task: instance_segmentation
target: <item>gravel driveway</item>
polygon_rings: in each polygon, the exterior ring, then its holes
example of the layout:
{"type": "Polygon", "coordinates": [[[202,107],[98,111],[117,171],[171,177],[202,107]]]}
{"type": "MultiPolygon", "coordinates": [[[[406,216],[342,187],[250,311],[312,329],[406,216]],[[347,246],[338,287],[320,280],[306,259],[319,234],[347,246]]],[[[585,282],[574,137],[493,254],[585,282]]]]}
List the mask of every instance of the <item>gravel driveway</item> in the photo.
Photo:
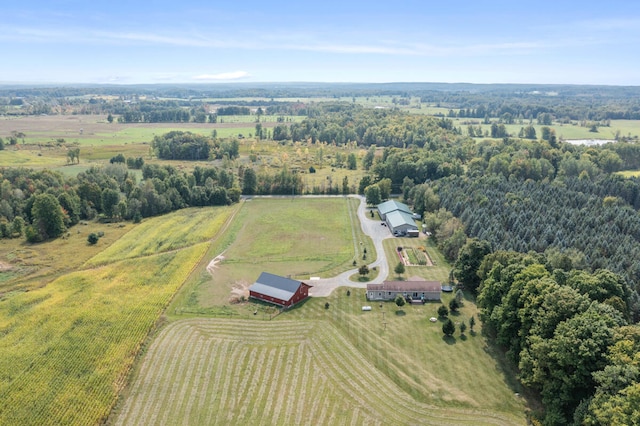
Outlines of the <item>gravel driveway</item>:
{"type": "Polygon", "coordinates": [[[363,232],[372,238],[376,250],[377,256],[376,260],[367,266],[371,269],[375,266],[379,271],[378,275],[375,279],[365,283],[351,281],[349,277],[359,272],[357,268],[352,269],[331,278],[325,278],[306,282],[314,287],[309,292],[312,297],[327,297],[335,288],[343,286],[355,288],[366,288],[367,283],[382,283],[387,277],[389,273],[389,268],[385,253],[382,245],[382,241],[387,238],[393,238],[387,226],[381,226],[380,220],[371,220],[367,215],[366,202],[364,196],[352,196],[360,199],[360,204],[358,208],[358,216],[363,232]]]}

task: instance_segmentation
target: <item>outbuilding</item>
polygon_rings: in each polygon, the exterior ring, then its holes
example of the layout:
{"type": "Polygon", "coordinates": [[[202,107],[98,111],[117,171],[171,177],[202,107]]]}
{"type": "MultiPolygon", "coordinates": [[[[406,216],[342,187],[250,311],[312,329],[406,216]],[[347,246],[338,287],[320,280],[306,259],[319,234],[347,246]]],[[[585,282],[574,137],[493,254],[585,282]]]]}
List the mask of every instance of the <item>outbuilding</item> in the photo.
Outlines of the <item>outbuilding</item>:
{"type": "Polygon", "coordinates": [[[265,272],[263,271],[254,284],[249,287],[250,298],[260,300],[286,308],[290,307],[300,302],[309,297],[309,290],[312,286],[303,282],[265,272]]]}
{"type": "Polygon", "coordinates": [[[405,204],[394,200],[390,200],[377,205],[377,210],[382,221],[386,220],[387,214],[395,211],[399,211],[409,214],[407,215],[412,215],[412,210],[405,204]]]}
{"type": "Polygon", "coordinates": [[[418,228],[411,214],[404,212],[405,211],[395,210],[397,211],[389,212],[386,216],[386,222],[389,229],[394,235],[398,236],[402,236],[406,235],[410,231],[418,231],[418,228]]]}

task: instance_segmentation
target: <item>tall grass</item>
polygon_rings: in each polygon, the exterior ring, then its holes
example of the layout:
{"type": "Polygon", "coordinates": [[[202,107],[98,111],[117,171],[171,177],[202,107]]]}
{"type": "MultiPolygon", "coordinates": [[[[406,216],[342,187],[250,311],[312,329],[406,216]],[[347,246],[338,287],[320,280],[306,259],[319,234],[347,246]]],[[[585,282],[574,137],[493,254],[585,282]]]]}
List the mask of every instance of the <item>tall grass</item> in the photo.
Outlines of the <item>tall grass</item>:
{"type": "Polygon", "coordinates": [[[130,368],[144,340],[175,292],[185,280],[206,249],[207,244],[200,244],[183,250],[145,258],[120,262],[94,269],[71,273],[38,290],[10,295],[0,306],[0,416],[0,425],[25,425],[98,424],[106,418],[126,380],[130,368]]]}

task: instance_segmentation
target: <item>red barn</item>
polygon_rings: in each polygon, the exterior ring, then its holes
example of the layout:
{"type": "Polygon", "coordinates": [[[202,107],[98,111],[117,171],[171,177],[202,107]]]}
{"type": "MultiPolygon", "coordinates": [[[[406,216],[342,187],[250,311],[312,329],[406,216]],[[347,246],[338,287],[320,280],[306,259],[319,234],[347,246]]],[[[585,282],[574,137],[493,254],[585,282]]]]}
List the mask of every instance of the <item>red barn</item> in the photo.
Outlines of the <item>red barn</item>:
{"type": "Polygon", "coordinates": [[[264,272],[263,272],[252,286],[249,287],[250,297],[287,308],[307,298],[309,290],[312,286],[302,282],[264,272]]]}

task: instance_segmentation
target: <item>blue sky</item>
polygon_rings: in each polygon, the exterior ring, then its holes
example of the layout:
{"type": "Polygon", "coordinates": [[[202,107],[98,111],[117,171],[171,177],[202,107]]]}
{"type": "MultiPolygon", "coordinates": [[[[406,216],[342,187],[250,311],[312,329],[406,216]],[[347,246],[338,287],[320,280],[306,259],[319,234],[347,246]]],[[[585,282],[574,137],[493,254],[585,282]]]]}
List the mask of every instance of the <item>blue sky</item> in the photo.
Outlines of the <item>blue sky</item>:
{"type": "Polygon", "coordinates": [[[0,83],[112,83],[279,82],[440,82],[640,85],[640,2],[611,0],[606,2],[541,0],[534,2],[498,1],[468,3],[460,1],[316,1],[222,1],[162,0],[136,1],[22,0],[3,5],[0,14],[0,83]]]}

